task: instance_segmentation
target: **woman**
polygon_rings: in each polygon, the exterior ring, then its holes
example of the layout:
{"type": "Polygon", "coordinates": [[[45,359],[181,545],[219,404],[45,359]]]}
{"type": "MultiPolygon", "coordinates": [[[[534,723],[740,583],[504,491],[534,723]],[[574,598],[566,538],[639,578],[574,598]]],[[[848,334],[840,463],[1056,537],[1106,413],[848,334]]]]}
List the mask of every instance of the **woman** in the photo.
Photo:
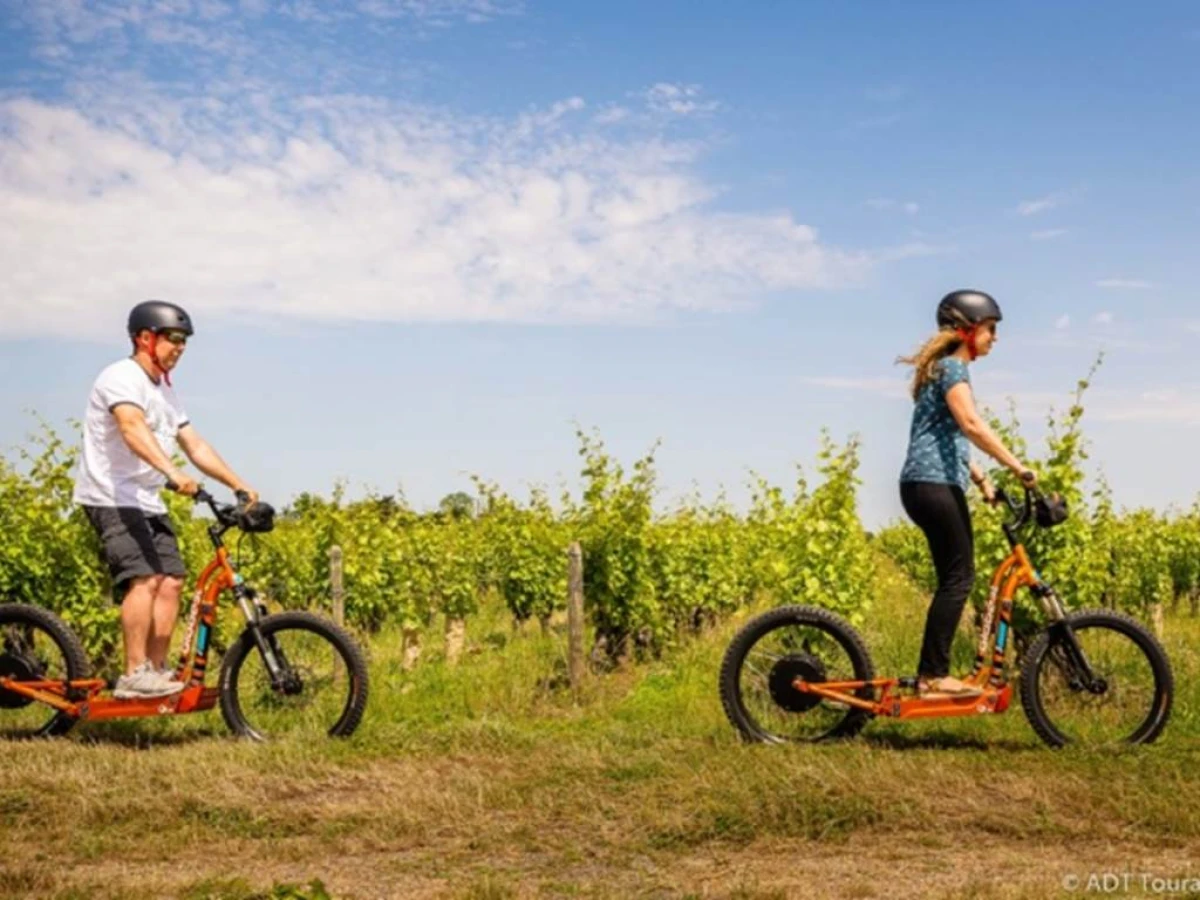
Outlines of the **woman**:
{"type": "Polygon", "coordinates": [[[954,632],[974,583],[973,533],[965,494],[969,479],[981,490],[987,502],[995,503],[995,489],[983,471],[969,456],[971,443],[1017,474],[1026,485],[1034,485],[1035,475],[1008,450],[976,410],[970,385],[969,364],[990,353],[996,342],[996,325],[1003,318],[997,302],[986,293],[962,289],[944,296],[937,309],[938,332],[913,355],[899,360],[914,367],[912,393],[915,403],[907,457],[900,478],[900,494],[906,513],[926,536],[939,582],[927,618],[918,671],[918,691],[924,695],[966,696],[980,693],[979,688],[949,676],[949,655],[954,632]]]}

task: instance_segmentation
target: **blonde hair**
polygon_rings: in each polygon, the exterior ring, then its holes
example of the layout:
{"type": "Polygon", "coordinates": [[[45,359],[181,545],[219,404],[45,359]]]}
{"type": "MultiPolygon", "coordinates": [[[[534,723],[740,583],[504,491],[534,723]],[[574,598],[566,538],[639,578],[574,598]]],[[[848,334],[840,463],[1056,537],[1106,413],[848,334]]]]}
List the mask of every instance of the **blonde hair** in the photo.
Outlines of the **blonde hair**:
{"type": "Polygon", "coordinates": [[[943,328],[926,341],[913,355],[899,357],[896,362],[913,366],[914,372],[911,387],[911,393],[915,402],[922,388],[937,377],[936,367],[939,362],[959,349],[963,342],[957,330],[952,328],[943,328]]]}

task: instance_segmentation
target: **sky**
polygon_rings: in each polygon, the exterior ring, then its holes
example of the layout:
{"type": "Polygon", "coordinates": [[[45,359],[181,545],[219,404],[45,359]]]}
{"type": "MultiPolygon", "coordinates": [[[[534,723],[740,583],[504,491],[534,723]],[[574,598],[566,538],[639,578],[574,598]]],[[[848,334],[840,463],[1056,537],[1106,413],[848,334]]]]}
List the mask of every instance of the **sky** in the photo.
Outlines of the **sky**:
{"type": "Polygon", "coordinates": [[[184,305],[198,328],[173,379],[194,424],[243,477],[280,506],[301,490],[400,491],[420,509],[484,476],[520,497],[529,486],[578,487],[577,429],[594,430],[627,466],[656,444],[663,505],[695,492],[744,504],[753,475],[790,484],[799,465],[811,474],[821,434],[862,440],[860,512],[871,527],[902,515],[896,488],[912,413],[901,356],[931,334],[938,298],[960,286],[990,291],[1005,311],[995,352],[972,368],[978,403],[1015,411],[1035,442],[1101,353],[1104,359],[1085,400],[1091,471],[1106,477],[1120,506],[1189,506],[1200,491],[1200,305],[1200,8],[1189,2],[842,3],[838,2],[543,2],[524,0],[0,0],[0,448],[20,447],[40,416],[62,431],[81,416],[94,375],[127,352],[124,319],[135,302],[156,297],[184,305]]]}

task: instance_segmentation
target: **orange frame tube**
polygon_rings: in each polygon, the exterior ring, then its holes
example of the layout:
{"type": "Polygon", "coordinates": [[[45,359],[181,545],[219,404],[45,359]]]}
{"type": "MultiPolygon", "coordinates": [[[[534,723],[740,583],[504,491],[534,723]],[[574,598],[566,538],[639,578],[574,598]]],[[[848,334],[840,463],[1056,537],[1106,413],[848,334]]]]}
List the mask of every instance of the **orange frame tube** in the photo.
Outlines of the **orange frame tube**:
{"type": "Polygon", "coordinates": [[[227,550],[221,546],[199,577],[189,613],[189,627],[175,675],[186,683],[184,690],[170,697],[126,699],[100,696],[106,685],[103,679],[86,679],[71,681],[20,681],[0,680],[0,687],[53,707],[81,720],[97,720],[179,714],[211,709],[218,700],[220,689],[204,687],[207,658],[199,653],[202,626],[209,634],[215,628],[219,594],[224,589],[234,587],[236,574],[229,562],[227,550]],[[84,699],[76,700],[70,695],[84,693],[84,699]]]}
{"type": "Polygon", "coordinates": [[[992,577],[974,669],[965,682],[982,689],[982,694],[962,697],[944,696],[931,697],[901,696],[898,691],[900,678],[885,678],[872,680],[810,683],[798,678],[792,683],[796,690],[867,711],[874,715],[902,719],[953,717],[1004,712],[1010,704],[1012,689],[1005,679],[1003,669],[1008,633],[1011,628],[1012,603],[1018,589],[1038,584],[1039,580],[1022,545],[1018,544],[998,567],[992,577]],[[868,699],[859,695],[865,689],[882,689],[878,699],[868,699]]]}

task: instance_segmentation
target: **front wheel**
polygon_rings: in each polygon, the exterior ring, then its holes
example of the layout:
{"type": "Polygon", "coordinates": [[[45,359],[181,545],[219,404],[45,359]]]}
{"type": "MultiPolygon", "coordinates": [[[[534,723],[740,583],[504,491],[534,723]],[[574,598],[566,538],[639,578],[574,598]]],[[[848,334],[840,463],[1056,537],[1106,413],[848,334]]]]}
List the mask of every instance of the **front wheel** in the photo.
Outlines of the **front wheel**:
{"type": "Polygon", "coordinates": [[[361,651],[349,634],[333,623],[307,612],[295,611],[268,616],[254,626],[247,627],[226,654],[220,673],[220,706],[227,725],[237,735],[260,741],[292,734],[348,736],[358,727],[365,709],[368,689],[367,665],[361,651]]]}
{"type": "MultiPolygon", "coordinates": [[[[788,606],[766,612],[749,621],[734,638],[724,655],[719,678],[720,695],[726,715],[745,740],[771,743],[810,742],[855,736],[872,716],[863,709],[796,690],[794,683],[798,678],[808,682],[870,681],[874,676],[872,663],[862,638],[845,619],[825,609],[809,606],[788,606]]],[[[864,686],[855,693],[863,699],[872,699],[872,689],[864,686]]]]}
{"type": "Polygon", "coordinates": [[[1039,634],[1023,656],[1020,690],[1024,711],[1036,733],[1050,746],[1081,745],[1141,744],[1154,742],[1166,725],[1171,711],[1174,688],[1170,663],[1161,645],[1143,625],[1125,613],[1103,610],[1089,610],[1072,613],[1039,634]]]}

